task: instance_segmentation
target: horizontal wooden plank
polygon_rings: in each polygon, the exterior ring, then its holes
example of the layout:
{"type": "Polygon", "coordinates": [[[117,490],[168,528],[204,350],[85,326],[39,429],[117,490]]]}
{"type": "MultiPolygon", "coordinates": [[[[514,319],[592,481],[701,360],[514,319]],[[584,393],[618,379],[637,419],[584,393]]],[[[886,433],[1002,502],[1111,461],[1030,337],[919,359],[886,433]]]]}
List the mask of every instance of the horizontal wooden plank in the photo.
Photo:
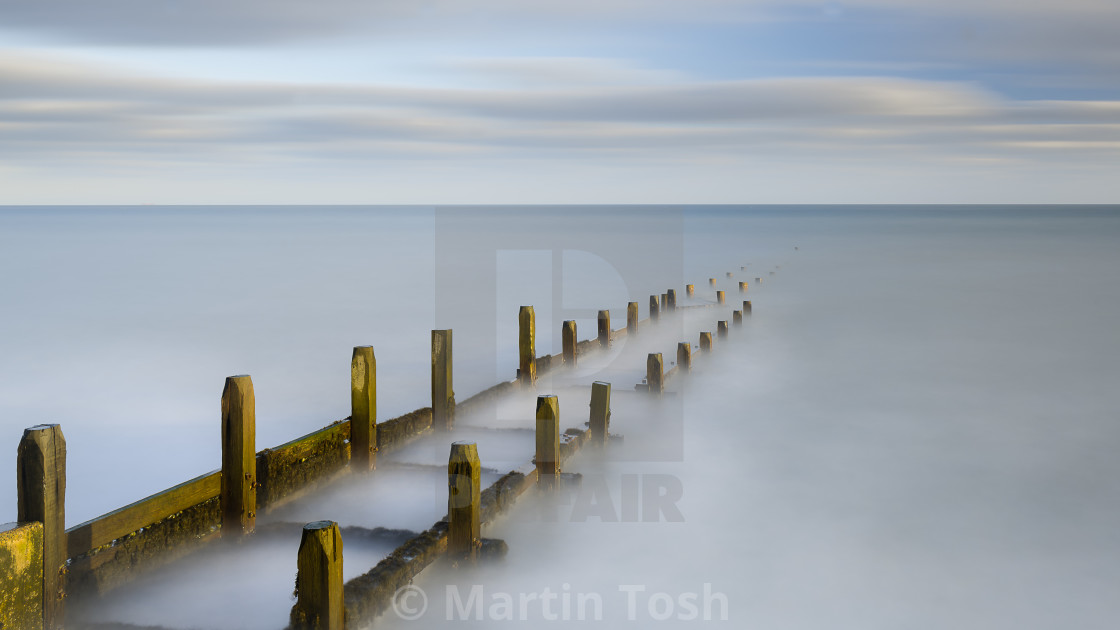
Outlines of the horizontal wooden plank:
{"type": "Polygon", "coordinates": [[[334,441],[340,437],[344,439],[349,439],[350,431],[350,419],[347,418],[275,447],[257,453],[258,459],[270,453],[285,459],[299,459],[316,452],[320,443],[334,441]]]}
{"type": "Polygon", "coordinates": [[[198,504],[218,496],[220,491],[221,471],[215,471],[198,477],[68,529],[68,558],[74,558],[93,550],[198,504]]]}

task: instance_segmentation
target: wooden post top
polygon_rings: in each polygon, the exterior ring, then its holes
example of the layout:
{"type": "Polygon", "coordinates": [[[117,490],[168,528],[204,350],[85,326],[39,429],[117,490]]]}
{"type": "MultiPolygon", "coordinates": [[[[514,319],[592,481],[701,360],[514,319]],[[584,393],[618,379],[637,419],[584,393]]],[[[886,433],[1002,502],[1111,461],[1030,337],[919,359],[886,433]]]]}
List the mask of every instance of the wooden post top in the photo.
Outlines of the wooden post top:
{"type": "Polygon", "coordinates": [[[536,405],[536,417],[539,418],[545,417],[550,418],[559,418],[558,403],[558,396],[554,395],[538,395],[536,405]]]}

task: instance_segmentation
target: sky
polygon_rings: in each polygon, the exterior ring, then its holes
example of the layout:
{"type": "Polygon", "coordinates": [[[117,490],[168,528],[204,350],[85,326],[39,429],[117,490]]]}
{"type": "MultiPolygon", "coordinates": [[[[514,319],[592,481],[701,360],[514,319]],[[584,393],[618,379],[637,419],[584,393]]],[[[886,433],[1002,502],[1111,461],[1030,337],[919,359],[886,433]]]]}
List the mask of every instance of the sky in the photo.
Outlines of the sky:
{"type": "Polygon", "coordinates": [[[1120,4],[1112,0],[865,0],[802,3],[765,0],[407,0],[298,0],[5,0],[0,3],[0,204],[116,204],[981,203],[1118,203],[1120,151],[1120,4]]]}

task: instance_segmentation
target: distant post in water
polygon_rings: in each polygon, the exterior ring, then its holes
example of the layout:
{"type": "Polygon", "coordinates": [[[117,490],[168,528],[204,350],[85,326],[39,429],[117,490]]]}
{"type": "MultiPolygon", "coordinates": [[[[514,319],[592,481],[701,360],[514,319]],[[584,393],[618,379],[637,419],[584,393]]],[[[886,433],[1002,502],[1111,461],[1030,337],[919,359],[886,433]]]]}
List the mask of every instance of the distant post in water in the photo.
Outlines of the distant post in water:
{"type": "Polygon", "coordinates": [[[65,523],[66,442],[59,424],[44,424],[26,428],[17,449],[17,518],[19,522],[37,521],[43,523],[43,541],[41,578],[43,627],[49,629],[62,626],[64,618],[64,599],[62,571],[68,557],[65,523]]]}
{"type": "Polygon", "coordinates": [[[760,277],[755,277],[754,281],[755,281],[756,284],[760,284],[762,282],[762,278],[760,277]]]}
{"type": "Polygon", "coordinates": [[[725,320],[721,320],[717,322],[717,335],[719,339],[726,339],[728,336],[728,322],[725,320]]]}
{"type": "Polygon", "coordinates": [[[373,346],[360,346],[353,349],[351,372],[352,381],[351,394],[351,465],[354,470],[369,471],[376,467],[377,444],[376,423],[376,361],[373,346]]]}
{"type": "Polygon", "coordinates": [[[742,293],[746,293],[748,290],[748,283],[744,281],[740,281],[739,284],[739,292],[742,293]]]}
{"type": "Polygon", "coordinates": [[[667,310],[671,311],[675,310],[676,306],[676,296],[675,289],[667,289],[667,302],[665,305],[667,310]]]}
{"type": "Polygon", "coordinates": [[[609,436],[609,421],[611,413],[610,406],[611,384],[605,382],[595,381],[592,386],[589,427],[591,431],[591,438],[595,443],[606,444],[609,436]]]}
{"type": "Polygon", "coordinates": [[[250,375],[239,375],[226,378],[222,398],[222,468],[220,498],[223,538],[232,539],[251,533],[255,530],[256,504],[255,412],[255,395],[250,375]]]}
{"type": "Polygon", "coordinates": [[[562,329],[562,343],[564,363],[571,367],[575,367],[577,360],[576,352],[577,338],[577,328],[575,320],[568,320],[563,322],[562,329]]]}
{"type": "Polygon", "coordinates": [[[686,284],[686,293],[687,297],[694,297],[695,293],[695,284],[686,284]]]}
{"type": "Polygon", "coordinates": [[[651,295],[649,302],[649,314],[651,323],[659,321],[659,297],[656,295],[651,295]]]}
{"type": "Polygon", "coordinates": [[[660,312],[668,312],[668,292],[661,294],[660,299],[660,312]]]}
{"type": "Polygon", "coordinates": [[[710,286],[711,288],[715,288],[717,286],[717,282],[716,278],[710,278],[709,280],[710,286]]]}
{"type": "Polygon", "coordinates": [[[730,279],[730,278],[734,277],[733,276],[732,272],[726,272],[726,277],[730,279]]]}
{"type": "Polygon", "coordinates": [[[723,305],[725,304],[725,291],[721,290],[716,292],[717,300],[718,304],[723,305]]]}
{"type": "Polygon", "coordinates": [[[610,317],[609,310],[598,310],[598,340],[602,349],[608,349],[610,346],[610,317]]]}
{"type": "Polygon", "coordinates": [[[712,348],[712,332],[700,332],[699,341],[700,350],[702,353],[711,352],[712,348]]]}
{"type": "Polygon", "coordinates": [[[733,326],[738,327],[742,327],[743,317],[743,313],[739,310],[734,310],[733,313],[733,326]]]}
{"type": "Polygon", "coordinates": [[[298,567],[296,581],[297,602],[291,613],[291,626],[298,630],[343,630],[345,610],[343,596],[343,544],[338,524],[332,521],[317,521],[306,524],[303,528],[297,559],[298,567]]]}
{"type": "Polygon", "coordinates": [[[638,323],[639,319],[639,306],[637,302],[629,302],[627,306],[627,332],[629,337],[637,334],[638,323]]]}
{"type": "Polygon", "coordinates": [[[449,430],[453,428],[456,402],[453,389],[452,330],[433,330],[431,338],[432,346],[432,376],[431,380],[432,392],[433,427],[439,430],[449,430]]]}
{"type": "Polygon", "coordinates": [[[460,441],[452,444],[448,463],[448,508],[449,526],[448,553],[473,553],[480,545],[480,499],[481,495],[480,482],[481,466],[475,442],[460,441]]]}
{"type": "Polygon", "coordinates": [[[537,397],[536,410],[536,450],[535,461],[540,481],[547,482],[560,471],[559,436],[559,416],[558,397],[554,395],[542,395],[537,397]]]}
{"type": "Polygon", "coordinates": [[[535,345],[535,314],[533,306],[521,306],[519,313],[519,381],[524,386],[533,386],[537,381],[535,345]]]}
{"type": "Polygon", "coordinates": [[[687,342],[679,342],[677,349],[677,364],[679,372],[686,373],[691,372],[691,344],[687,342]]]}
{"type": "Polygon", "coordinates": [[[750,316],[752,311],[752,305],[750,300],[743,300],[743,314],[746,316],[750,316]]]}
{"type": "Polygon", "coordinates": [[[660,398],[664,390],[664,367],[662,353],[649,353],[647,360],[647,382],[650,394],[660,398]]]}

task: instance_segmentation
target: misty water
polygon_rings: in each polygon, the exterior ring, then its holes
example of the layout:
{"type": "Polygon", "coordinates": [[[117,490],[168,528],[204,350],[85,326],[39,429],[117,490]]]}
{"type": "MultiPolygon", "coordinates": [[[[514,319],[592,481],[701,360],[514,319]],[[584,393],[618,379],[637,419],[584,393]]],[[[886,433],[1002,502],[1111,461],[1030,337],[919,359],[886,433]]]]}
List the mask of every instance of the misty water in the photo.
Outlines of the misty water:
{"type": "MultiPolygon", "coordinates": [[[[712,301],[708,277],[728,292],[728,308],[687,311],[640,342],[625,343],[539,385],[560,395],[564,427],[582,426],[592,380],[614,383],[612,430],[625,438],[605,452],[585,450],[565,467],[584,476],[580,490],[529,496],[483,534],[507,540],[511,553],[499,564],[469,571],[428,570],[416,582],[430,602],[420,620],[406,621],[389,611],[379,628],[504,623],[504,597],[527,599],[524,616],[516,605],[513,624],[534,627],[547,620],[540,594],[558,594],[550,612],[604,627],[691,626],[707,615],[738,627],[1109,628],[1120,615],[1120,458],[1120,337],[1113,322],[1120,298],[1113,276],[1120,260],[1120,209],[1079,207],[516,208],[36,208],[0,209],[0,430],[14,471],[15,447],[25,426],[61,422],[68,444],[67,524],[72,526],[219,466],[219,397],[225,375],[250,373],[257,393],[257,449],[279,444],[348,415],[350,348],[370,343],[377,352],[380,419],[428,405],[429,330],[454,328],[455,388],[459,400],[514,375],[518,305],[536,305],[539,354],[559,351],[559,321],[575,318],[582,339],[594,335],[596,309],[610,308],[614,329],[625,325],[625,302],[637,301],[645,318],[649,295],[695,282],[698,303],[712,301]],[[739,280],[749,280],[754,315],[657,406],[632,392],[651,350],[674,358],[676,343],[729,318],[739,280]],[[449,586],[466,603],[477,584],[480,604],[448,607],[449,586]]],[[[298,540],[268,542],[234,572],[198,561],[115,595],[103,618],[184,628],[280,628],[286,623],[298,540]],[[222,602],[222,584],[239,584],[244,597],[222,602]]],[[[443,514],[445,446],[436,437],[395,453],[365,484],[352,481],[287,508],[286,519],[422,529],[443,514]]],[[[532,456],[531,395],[506,400],[491,416],[463,419],[457,432],[477,441],[489,480],[532,456]]],[[[388,548],[347,545],[347,576],[366,571],[388,548]]],[[[0,485],[0,521],[15,520],[15,479],[0,485]]]]}

